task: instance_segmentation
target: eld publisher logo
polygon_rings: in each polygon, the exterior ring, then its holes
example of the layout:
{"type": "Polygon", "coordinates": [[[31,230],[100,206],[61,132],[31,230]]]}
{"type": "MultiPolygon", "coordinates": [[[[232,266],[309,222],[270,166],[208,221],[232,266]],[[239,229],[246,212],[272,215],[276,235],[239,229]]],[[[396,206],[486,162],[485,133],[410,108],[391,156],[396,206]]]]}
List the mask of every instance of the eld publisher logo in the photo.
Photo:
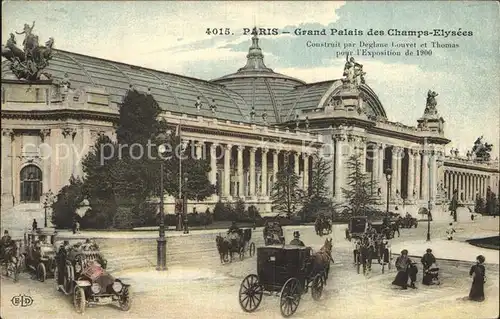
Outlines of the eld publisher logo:
{"type": "Polygon", "coordinates": [[[13,306],[20,307],[28,307],[32,305],[33,303],[33,299],[31,296],[22,294],[24,295],[19,295],[12,297],[11,301],[13,306]]]}

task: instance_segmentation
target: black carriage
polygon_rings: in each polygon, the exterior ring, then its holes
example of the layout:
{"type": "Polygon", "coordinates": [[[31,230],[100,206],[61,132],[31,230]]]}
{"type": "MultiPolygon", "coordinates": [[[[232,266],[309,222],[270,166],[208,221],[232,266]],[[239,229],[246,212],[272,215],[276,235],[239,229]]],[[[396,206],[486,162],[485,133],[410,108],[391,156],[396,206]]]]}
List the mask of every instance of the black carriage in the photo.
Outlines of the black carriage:
{"type": "Polygon", "coordinates": [[[285,243],[285,239],[283,229],[279,222],[268,223],[264,228],[263,233],[265,245],[284,245],[285,243]]]}
{"type": "Polygon", "coordinates": [[[401,228],[417,228],[418,224],[418,223],[417,219],[410,216],[405,216],[405,217],[401,219],[401,228]]]}
{"type": "Polygon", "coordinates": [[[353,216],[355,217],[351,217],[348,223],[348,227],[346,230],[346,239],[351,240],[352,238],[356,239],[362,237],[367,227],[368,220],[366,216],[353,216]]]}
{"type": "Polygon", "coordinates": [[[318,217],[315,222],[315,230],[317,235],[320,236],[327,235],[331,233],[332,231],[332,226],[331,221],[323,217],[318,217]]]}
{"type": "Polygon", "coordinates": [[[35,272],[37,281],[43,282],[48,278],[54,278],[55,274],[56,262],[55,258],[56,254],[56,250],[54,244],[57,233],[54,228],[43,228],[24,234],[24,242],[26,249],[25,256],[26,266],[27,270],[35,272]]]}
{"type": "Polygon", "coordinates": [[[286,245],[284,246],[273,246],[259,247],[257,250],[257,275],[251,274],[245,277],[240,285],[239,294],[239,302],[242,309],[246,312],[253,312],[258,308],[262,300],[264,293],[270,295],[275,294],[279,294],[280,298],[280,309],[283,317],[290,317],[296,312],[302,295],[308,292],[309,287],[314,300],[319,300],[322,294],[324,282],[325,274],[319,273],[313,276],[312,267],[311,248],[286,245]]]}
{"type": "Polygon", "coordinates": [[[255,243],[251,242],[252,236],[252,229],[248,228],[245,229],[240,229],[228,232],[228,237],[225,238],[220,235],[216,236],[216,243],[219,254],[220,255],[221,263],[228,262],[232,262],[234,254],[238,254],[242,261],[248,251],[249,256],[251,257],[255,255],[256,248],[255,243]],[[238,236],[234,236],[235,233],[238,236]]]}
{"type": "Polygon", "coordinates": [[[23,253],[23,249],[24,249],[22,240],[14,240],[10,239],[7,243],[2,241],[0,249],[0,260],[2,271],[2,275],[11,278],[16,282],[18,281],[19,275],[25,264],[25,257],[23,253]]]}
{"type": "Polygon", "coordinates": [[[382,234],[386,239],[390,239],[394,238],[395,231],[394,229],[388,221],[387,223],[381,222],[373,222],[372,224],[371,222],[371,227],[375,230],[377,234],[382,234]]]}
{"type": "Polygon", "coordinates": [[[113,303],[118,303],[120,309],[124,311],[129,311],[131,304],[130,285],[126,284],[119,279],[112,277],[106,270],[107,263],[98,249],[97,245],[88,243],[84,244],[79,243],[70,247],[63,247],[59,250],[58,257],[58,265],[65,265],[60,274],[57,270],[58,277],[58,289],[62,290],[66,295],[72,295],[75,309],[78,313],[83,313],[88,305],[103,305],[113,303]]]}

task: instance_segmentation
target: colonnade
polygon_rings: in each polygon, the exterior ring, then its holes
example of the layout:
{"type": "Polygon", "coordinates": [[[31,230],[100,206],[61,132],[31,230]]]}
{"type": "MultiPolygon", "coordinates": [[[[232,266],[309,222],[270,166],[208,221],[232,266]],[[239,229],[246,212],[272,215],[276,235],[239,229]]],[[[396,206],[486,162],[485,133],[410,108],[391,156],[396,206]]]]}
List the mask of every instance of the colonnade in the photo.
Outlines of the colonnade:
{"type": "MultiPolygon", "coordinates": [[[[192,156],[209,160],[211,169],[208,180],[214,185],[218,185],[217,196],[225,200],[230,200],[234,198],[243,198],[268,200],[275,182],[277,173],[281,166],[287,161],[292,165],[295,173],[300,176],[299,186],[305,190],[309,189],[309,175],[311,154],[292,149],[282,150],[268,147],[237,145],[220,142],[211,142],[191,140],[183,140],[184,145],[193,150],[192,156]]],[[[190,156],[189,151],[184,156],[190,156]]]]}
{"type": "Polygon", "coordinates": [[[474,173],[456,169],[447,169],[444,174],[443,188],[446,193],[446,198],[451,201],[454,190],[458,190],[458,201],[472,202],[475,201],[477,195],[478,195],[485,199],[487,189],[491,181],[491,177],[486,174],[474,173]]]}

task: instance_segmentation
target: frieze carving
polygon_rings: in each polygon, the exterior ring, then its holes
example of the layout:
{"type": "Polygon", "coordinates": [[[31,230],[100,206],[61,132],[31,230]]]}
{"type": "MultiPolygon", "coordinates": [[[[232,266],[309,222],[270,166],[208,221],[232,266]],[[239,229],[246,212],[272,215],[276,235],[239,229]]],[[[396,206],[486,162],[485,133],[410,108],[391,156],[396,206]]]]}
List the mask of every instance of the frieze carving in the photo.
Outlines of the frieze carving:
{"type": "Polygon", "coordinates": [[[3,57],[10,61],[10,68],[17,78],[32,81],[40,80],[43,75],[47,79],[51,78],[50,74],[43,71],[49,64],[49,62],[52,58],[52,51],[54,44],[54,39],[50,37],[44,46],[39,46],[39,37],[32,32],[35,25],[34,20],[32,25],[24,24],[23,32],[14,32],[18,35],[24,34],[25,38],[23,41],[23,49],[17,48],[17,42],[13,33],[10,33],[10,36],[5,45],[2,45],[2,57],[3,57]]]}
{"type": "Polygon", "coordinates": [[[65,138],[69,137],[74,138],[76,134],[76,130],[77,129],[73,128],[65,127],[67,128],[63,128],[62,133],[65,138]]]}

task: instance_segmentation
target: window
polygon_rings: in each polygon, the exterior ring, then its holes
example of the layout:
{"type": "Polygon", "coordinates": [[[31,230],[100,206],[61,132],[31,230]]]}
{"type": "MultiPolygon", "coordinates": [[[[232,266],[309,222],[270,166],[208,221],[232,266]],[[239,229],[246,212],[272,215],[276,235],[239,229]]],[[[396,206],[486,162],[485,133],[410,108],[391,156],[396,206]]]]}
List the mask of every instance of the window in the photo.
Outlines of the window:
{"type": "Polygon", "coordinates": [[[28,165],[23,168],[20,173],[20,194],[21,202],[40,202],[40,199],[42,191],[42,172],[37,166],[33,165],[28,165]]]}

